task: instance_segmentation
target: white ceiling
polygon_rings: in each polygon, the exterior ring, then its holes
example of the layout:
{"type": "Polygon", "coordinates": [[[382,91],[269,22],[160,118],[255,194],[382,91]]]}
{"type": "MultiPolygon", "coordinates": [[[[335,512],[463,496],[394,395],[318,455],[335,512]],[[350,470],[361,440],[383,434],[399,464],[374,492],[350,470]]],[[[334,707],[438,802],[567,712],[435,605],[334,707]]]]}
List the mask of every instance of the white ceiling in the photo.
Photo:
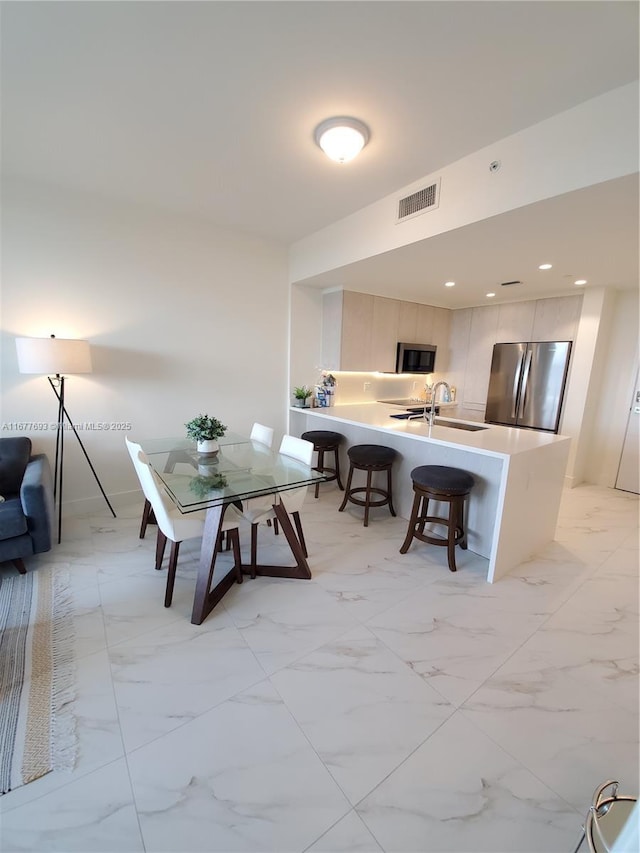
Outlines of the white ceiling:
{"type": "MultiPolygon", "coordinates": [[[[234,2],[2,2],[2,167],[5,172],[209,218],[213,223],[289,244],[497,140],[638,77],[638,4],[634,2],[397,2],[234,2]],[[342,167],[328,160],[312,140],[317,123],[333,115],[353,115],[368,123],[372,139],[358,159],[342,167]]],[[[637,181],[622,181],[523,209],[348,268],[340,282],[352,287],[455,307],[463,289],[441,294],[444,278],[467,281],[481,293],[501,280],[518,278],[544,289],[536,264],[548,259],[554,262],[553,276],[581,275],[593,282],[637,287],[637,181]]]]}

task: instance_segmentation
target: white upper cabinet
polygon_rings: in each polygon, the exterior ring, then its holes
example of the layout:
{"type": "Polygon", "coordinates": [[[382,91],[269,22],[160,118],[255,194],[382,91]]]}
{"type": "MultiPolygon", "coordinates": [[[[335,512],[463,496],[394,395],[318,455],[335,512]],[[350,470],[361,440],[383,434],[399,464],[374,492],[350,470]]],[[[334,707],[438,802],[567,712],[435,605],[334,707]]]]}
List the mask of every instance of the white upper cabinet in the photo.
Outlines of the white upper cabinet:
{"type": "Polygon", "coordinates": [[[529,340],[536,341],[573,341],[576,336],[582,307],[583,297],[582,294],[576,296],[560,297],[538,300],[535,304],[535,313],[532,336],[529,340]]]}
{"type": "Polygon", "coordinates": [[[464,385],[465,398],[463,402],[472,403],[486,403],[493,349],[498,331],[499,313],[499,306],[487,306],[473,309],[469,335],[469,354],[464,385]]]}
{"type": "Polygon", "coordinates": [[[524,342],[532,340],[536,302],[530,301],[526,302],[504,304],[499,306],[498,327],[495,343],[503,343],[524,342]]]}

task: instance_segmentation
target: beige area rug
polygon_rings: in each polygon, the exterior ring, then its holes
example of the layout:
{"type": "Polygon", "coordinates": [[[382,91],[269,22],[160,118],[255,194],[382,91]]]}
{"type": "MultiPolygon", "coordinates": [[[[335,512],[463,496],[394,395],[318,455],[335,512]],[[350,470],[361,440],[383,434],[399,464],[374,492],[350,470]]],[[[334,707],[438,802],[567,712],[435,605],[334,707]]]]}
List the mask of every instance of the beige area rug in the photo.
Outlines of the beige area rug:
{"type": "Polygon", "coordinates": [[[73,768],[76,754],[75,720],[71,708],[74,691],[73,623],[67,573],[36,569],[24,575],[3,577],[0,587],[0,794],[5,793],[40,777],[53,770],[73,768]]]}

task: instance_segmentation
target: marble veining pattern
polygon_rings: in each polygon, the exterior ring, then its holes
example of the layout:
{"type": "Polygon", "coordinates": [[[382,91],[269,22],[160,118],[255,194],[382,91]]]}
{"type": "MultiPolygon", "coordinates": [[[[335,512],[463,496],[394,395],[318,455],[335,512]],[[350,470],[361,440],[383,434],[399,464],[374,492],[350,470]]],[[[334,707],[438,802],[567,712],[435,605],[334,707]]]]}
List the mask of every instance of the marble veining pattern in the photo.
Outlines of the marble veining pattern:
{"type": "MultiPolygon", "coordinates": [[[[183,543],[172,608],[162,607],[166,572],[153,570],[155,530],[138,540],[141,503],[118,509],[117,520],[105,514],[67,520],[62,546],[29,562],[29,570],[53,564],[70,572],[75,614],[77,763],[72,773],[55,772],[0,798],[0,849],[5,853],[36,850],[93,853],[186,853],[205,851],[256,853],[427,853],[567,853],[575,848],[594,787],[613,775],[625,793],[638,794],[638,497],[588,485],[564,492],[556,540],[493,586],[486,583],[487,560],[470,552],[460,553],[456,575],[447,572],[445,551],[416,543],[407,555],[398,554],[407,522],[378,511],[365,531],[358,513],[337,513],[342,494],[328,483],[317,501],[309,494],[302,515],[313,577],[309,582],[260,578],[235,587],[200,627],[189,622],[199,543],[183,543]]],[[[288,559],[282,539],[264,527],[259,541],[266,560],[288,559]]],[[[217,575],[227,570],[229,557],[224,554],[217,575]]],[[[12,566],[1,566],[0,579],[13,573],[12,566]]]]}

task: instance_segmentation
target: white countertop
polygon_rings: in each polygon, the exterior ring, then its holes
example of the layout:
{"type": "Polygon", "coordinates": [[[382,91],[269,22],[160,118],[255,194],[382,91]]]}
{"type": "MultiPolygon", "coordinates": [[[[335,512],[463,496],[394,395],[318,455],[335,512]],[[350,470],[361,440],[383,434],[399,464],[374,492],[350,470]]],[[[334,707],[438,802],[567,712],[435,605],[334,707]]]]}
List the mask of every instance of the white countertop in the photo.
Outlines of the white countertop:
{"type": "MultiPolygon", "coordinates": [[[[305,415],[313,415],[329,421],[348,423],[357,426],[363,426],[386,433],[393,433],[417,440],[441,444],[492,456],[507,457],[526,452],[554,443],[570,441],[570,437],[532,430],[495,425],[481,424],[485,428],[477,431],[467,431],[443,426],[433,425],[431,437],[428,436],[428,426],[423,420],[398,420],[389,416],[403,412],[401,407],[377,402],[340,405],[326,408],[304,409],[292,407],[290,411],[305,415]]],[[[440,416],[450,420],[454,420],[443,412],[440,416]]],[[[476,423],[471,421],[460,421],[464,423],[476,423]]]]}

